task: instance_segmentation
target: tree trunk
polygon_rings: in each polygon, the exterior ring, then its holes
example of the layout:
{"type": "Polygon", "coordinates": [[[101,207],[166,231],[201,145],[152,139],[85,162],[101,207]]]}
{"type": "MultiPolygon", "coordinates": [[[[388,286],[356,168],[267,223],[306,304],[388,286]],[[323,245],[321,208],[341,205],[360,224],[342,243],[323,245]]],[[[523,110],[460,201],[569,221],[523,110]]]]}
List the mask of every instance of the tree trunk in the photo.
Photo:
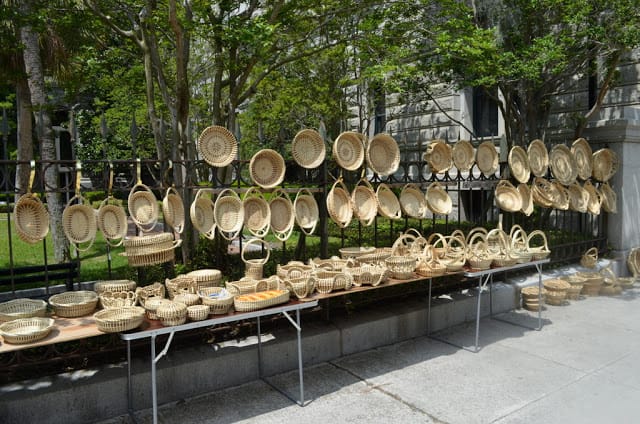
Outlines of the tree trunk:
{"type": "MultiPolygon", "coordinates": [[[[28,25],[21,28],[21,39],[23,46],[23,55],[34,116],[40,144],[40,158],[44,161],[52,161],[56,159],[56,153],[50,114],[46,102],[46,97],[43,66],[39,47],[38,34],[28,25]]],[[[46,200],[50,217],[50,222],[54,248],[55,259],[58,263],[69,259],[69,246],[62,229],[62,212],[64,207],[60,195],[57,191],[58,187],[58,166],[49,164],[44,166],[44,189],[46,193],[46,200]]],[[[29,9],[30,5],[26,3],[24,7],[29,9]]]]}
{"type": "Polygon", "coordinates": [[[16,192],[16,197],[27,191],[30,171],[30,166],[24,162],[28,162],[33,159],[33,131],[31,109],[31,104],[29,88],[26,78],[19,78],[16,83],[17,122],[17,158],[18,162],[15,180],[16,192]]]}

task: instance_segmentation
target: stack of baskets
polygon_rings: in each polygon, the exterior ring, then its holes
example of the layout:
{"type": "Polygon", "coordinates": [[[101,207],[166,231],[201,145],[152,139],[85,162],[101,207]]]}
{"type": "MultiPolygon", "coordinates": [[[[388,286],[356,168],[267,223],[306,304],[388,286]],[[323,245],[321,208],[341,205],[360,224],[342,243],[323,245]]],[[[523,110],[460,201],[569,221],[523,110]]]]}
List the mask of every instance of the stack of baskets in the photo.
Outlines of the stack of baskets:
{"type": "Polygon", "coordinates": [[[530,311],[538,311],[541,307],[545,299],[546,291],[544,288],[540,292],[537,286],[524,287],[521,291],[522,299],[522,306],[526,309],[530,311]]]}
{"type": "Polygon", "coordinates": [[[567,296],[567,292],[571,286],[567,281],[560,279],[552,279],[544,281],[544,287],[546,291],[545,296],[545,303],[558,306],[563,305],[565,301],[567,296]]]}
{"type": "Polygon", "coordinates": [[[584,278],[583,287],[581,293],[587,296],[598,296],[604,280],[603,276],[597,272],[579,272],[574,275],[584,278]]]}
{"type": "Polygon", "coordinates": [[[572,300],[576,300],[580,299],[580,295],[583,289],[586,279],[583,277],[573,274],[575,275],[570,275],[562,277],[561,278],[569,283],[571,287],[567,288],[567,299],[572,300]]]}

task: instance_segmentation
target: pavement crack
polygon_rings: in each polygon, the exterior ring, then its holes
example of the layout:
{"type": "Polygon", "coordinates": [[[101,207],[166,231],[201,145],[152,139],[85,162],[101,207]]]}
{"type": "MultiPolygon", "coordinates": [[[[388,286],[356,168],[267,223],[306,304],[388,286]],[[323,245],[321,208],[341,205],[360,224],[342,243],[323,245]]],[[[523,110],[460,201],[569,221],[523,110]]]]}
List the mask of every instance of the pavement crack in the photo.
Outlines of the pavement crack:
{"type": "Polygon", "coordinates": [[[351,370],[332,361],[328,361],[329,364],[338,369],[352,376],[366,385],[371,391],[375,390],[389,397],[406,406],[412,410],[426,416],[435,424],[447,424],[447,422],[441,420],[419,407],[402,399],[400,396],[383,388],[384,384],[374,384],[351,370]]]}

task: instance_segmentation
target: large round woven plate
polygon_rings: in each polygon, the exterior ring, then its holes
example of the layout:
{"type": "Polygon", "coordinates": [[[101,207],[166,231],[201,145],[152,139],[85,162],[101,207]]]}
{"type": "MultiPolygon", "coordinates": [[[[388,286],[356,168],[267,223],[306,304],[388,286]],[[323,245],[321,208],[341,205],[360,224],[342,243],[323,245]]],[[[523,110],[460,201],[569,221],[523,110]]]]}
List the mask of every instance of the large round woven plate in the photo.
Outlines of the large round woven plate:
{"type": "Polygon", "coordinates": [[[229,165],[236,157],[238,148],[236,138],[230,131],[223,127],[214,125],[204,129],[200,135],[196,146],[198,151],[202,157],[209,165],[217,167],[223,167],[229,165]]]}
{"type": "Polygon", "coordinates": [[[588,197],[587,210],[590,213],[594,215],[599,215],[601,211],[602,200],[599,193],[590,181],[586,181],[583,186],[583,189],[588,193],[588,197]]]}
{"type": "Polygon", "coordinates": [[[447,215],[452,212],[452,201],[449,195],[442,187],[438,182],[432,182],[427,189],[426,194],[427,206],[433,213],[438,214],[447,215]]]}
{"type": "Polygon", "coordinates": [[[567,187],[569,195],[569,201],[570,203],[569,208],[574,211],[582,213],[586,213],[589,199],[589,193],[585,190],[576,182],[567,187]]]}
{"type": "Polygon", "coordinates": [[[578,173],[578,177],[583,180],[586,180],[590,178],[592,174],[592,150],[586,139],[582,138],[578,138],[572,143],[571,150],[572,153],[576,162],[578,173]]]}
{"type": "Polygon", "coordinates": [[[378,210],[381,215],[390,219],[400,219],[402,215],[401,210],[401,206],[397,197],[395,194],[387,184],[381,183],[376,190],[376,195],[378,202],[378,210]]]}
{"type": "Polygon", "coordinates": [[[498,154],[493,141],[485,141],[479,145],[476,151],[476,162],[480,170],[483,174],[487,176],[492,175],[498,170],[499,164],[499,159],[498,154]]]}
{"type": "Polygon", "coordinates": [[[49,214],[46,208],[40,199],[30,193],[27,193],[19,198],[14,207],[14,216],[17,233],[20,239],[29,244],[34,244],[44,239],[47,235],[49,231],[49,214]]]}
{"type": "Polygon", "coordinates": [[[241,199],[239,197],[232,189],[224,189],[218,196],[214,205],[214,217],[217,227],[223,236],[229,240],[235,238],[239,233],[241,231],[244,220],[244,210],[241,199]]]}
{"type": "Polygon", "coordinates": [[[428,208],[425,195],[416,184],[408,184],[403,187],[399,197],[400,204],[404,213],[410,217],[415,218],[424,218],[426,212],[428,208]]]}
{"type": "Polygon", "coordinates": [[[438,139],[430,142],[430,143],[424,155],[423,159],[427,162],[432,173],[443,173],[449,170],[453,165],[453,159],[452,148],[447,144],[445,140],[438,139]]]}
{"type": "Polygon", "coordinates": [[[365,226],[371,225],[377,215],[378,207],[378,203],[376,195],[370,183],[366,179],[362,179],[354,188],[351,194],[351,198],[353,205],[354,216],[365,226]]]}
{"type": "Polygon", "coordinates": [[[606,212],[613,213],[617,213],[617,196],[615,192],[611,187],[607,181],[600,186],[600,191],[602,202],[602,207],[606,212]]]}
{"type": "Polygon", "coordinates": [[[63,230],[68,240],[73,243],[79,244],[94,241],[97,230],[97,226],[95,210],[91,207],[85,204],[75,204],[66,206],[64,210],[62,219],[63,223],[63,230]]]}
{"type": "Polygon", "coordinates": [[[367,165],[376,173],[380,176],[387,176],[396,172],[399,166],[400,160],[400,151],[396,140],[388,134],[381,133],[374,136],[367,145],[366,154],[367,165]]]}
{"type": "Polygon", "coordinates": [[[340,179],[333,185],[326,198],[327,209],[331,218],[340,228],[344,228],[348,226],[352,218],[353,210],[350,197],[346,188],[340,179]]]}
{"type": "Polygon", "coordinates": [[[285,162],[281,155],[277,152],[271,149],[262,149],[253,156],[249,164],[251,178],[256,185],[266,189],[276,187],[283,181],[285,174],[285,162]]]}
{"type": "Polygon", "coordinates": [[[619,164],[617,154],[612,150],[608,148],[603,148],[593,153],[592,158],[592,175],[597,181],[605,182],[609,180],[617,171],[619,164]]]}
{"type": "Polygon", "coordinates": [[[326,153],[325,143],[321,135],[316,130],[310,129],[303,129],[296,134],[291,145],[291,153],[295,162],[304,168],[311,169],[318,167],[324,161],[326,153]]]}
{"type": "Polygon", "coordinates": [[[123,243],[124,238],[127,234],[128,226],[126,212],[121,206],[108,203],[110,199],[108,198],[103,201],[98,209],[97,217],[96,219],[98,227],[109,244],[118,246],[123,243]]]}
{"type": "Polygon", "coordinates": [[[144,232],[152,230],[154,228],[158,218],[159,209],[156,198],[150,188],[143,184],[139,183],[132,188],[128,198],[128,208],[130,216],[136,225],[144,232]]]}
{"type": "Polygon", "coordinates": [[[202,195],[203,191],[199,190],[196,194],[195,198],[190,207],[190,217],[193,227],[199,232],[208,238],[212,239],[215,233],[216,224],[214,214],[214,202],[208,197],[203,197],[202,195]]]}
{"type": "Polygon", "coordinates": [[[460,171],[469,171],[473,166],[475,162],[475,152],[473,146],[469,140],[460,140],[454,144],[452,148],[452,152],[453,162],[456,168],[460,171]]]}
{"type": "Polygon", "coordinates": [[[290,236],[292,232],[295,218],[294,211],[294,206],[287,193],[279,189],[275,190],[269,202],[270,214],[270,227],[275,236],[281,241],[286,241],[290,236]]]}
{"type": "Polygon", "coordinates": [[[517,212],[521,210],[522,206],[522,199],[520,193],[511,183],[506,180],[501,180],[498,184],[495,190],[495,197],[496,203],[500,209],[510,212],[517,212]]]}
{"type": "Polygon", "coordinates": [[[544,177],[547,172],[549,163],[549,159],[548,152],[545,145],[543,141],[539,139],[534,139],[529,145],[527,151],[531,172],[534,176],[539,177],[544,177]]]}
{"type": "Polygon", "coordinates": [[[576,181],[578,173],[578,167],[571,151],[567,146],[560,144],[554,146],[549,154],[551,171],[554,178],[563,185],[569,185],[576,181]]]}
{"type": "Polygon", "coordinates": [[[364,135],[351,131],[341,133],[335,140],[332,148],[333,157],[339,166],[346,170],[357,170],[363,164],[365,155],[363,141],[364,135]]]}
{"type": "Polygon", "coordinates": [[[522,200],[522,205],[521,212],[525,214],[526,216],[530,216],[533,212],[534,208],[533,197],[531,190],[527,184],[522,183],[516,186],[522,200]]]}
{"type": "Polygon", "coordinates": [[[260,191],[252,187],[246,192],[243,200],[244,214],[244,225],[255,237],[264,237],[269,231],[271,220],[271,211],[268,203],[260,191]]]}
{"type": "Polygon", "coordinates": [[[183,201],[180,195],[175,188],[169,188],[166,193],[163,199],[162,204],[163,217],[168,226],[178,233],[181,233],[184,228],[185,217],[185,213],[183,201]]]}
{"type": "Polygon", "coordinates": [[[293,205],[295,212],[295,221],[305,234],[312,234],[319,220],[319,209],[315,198],[311,192],[306,189],[300,189],[297,194],[293,205]]]}
{"type": "Polygon", "coordinates": [[[530,178],[530,169],[528,157],[526,151],[520,146],[513,146],[510,152],[509,151],[508,161],[512,176],[520,183],[527,183],[530,178]]]}

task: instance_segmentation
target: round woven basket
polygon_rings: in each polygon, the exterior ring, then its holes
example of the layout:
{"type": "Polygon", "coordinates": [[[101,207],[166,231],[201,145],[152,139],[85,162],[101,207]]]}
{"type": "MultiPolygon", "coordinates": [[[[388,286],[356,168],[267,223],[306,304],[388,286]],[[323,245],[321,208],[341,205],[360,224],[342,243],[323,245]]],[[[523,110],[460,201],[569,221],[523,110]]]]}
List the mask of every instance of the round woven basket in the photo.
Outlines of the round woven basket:
{"type": "Polygon", "coordinates": [[[217,287],[221,285],[222,276],[222,272],[217,269],[199,269],[187,273],[186,275],[192,278],[196,283],[198,290],[209,287],[217,287]]]}
{"type": "Polygon", "coordinates": [[[332,154],[338,165],[345,170],[354,171],[361,167],[364,161],[365,155],[363,141],[365,135],[352,131],[347,131],[340,134],[333,143],[332,154]]]}
{"type": "Polygon", "coordinates": [[[228,313],[233,303],[234,296],[226,289],[221,287],[208,287],[199,291],[200,299],[203,305],[209,306],[209,312],[215,315],[219,315],[228,313]]]}
{"type": "Polygon", "coordinates": [[[562,184],[557,181],[552,182],[558,194],[554,200],[553,207],[560,210],[568,210],[570,206],[570,194],[567,188],[565,188],[562,184]]]}
{"type": "Polygon", "coordinates": [[[45,338],[51,331],[54,327],[55,319],[42,317],[31,317],[29,318],[22,318],[0,324],[0,335],[6,343],[15,344],[20,344],[31,343],[45,338]]]}
{"type": "Polygon", "coordinates": [[[160,233],[147,236],[138,236],[126,238],[124,242],[125,251],[122,255],[127,257],[129,266],[147,266],[159,264],[175,260],[175,248],[181,245],[182,240],[173,240],[173,235],[170,233],[160,233]]]}
{"type": "Polygon", "coordinates": [[[381,216],[391,219],[400,219],[402,216],[401,206],[397,196],[396,195],[387,184],[381,183],[376,190],[376,195],[378,202],[378,210],[381,216]]]}
{"type": "Polygon", "coordinates": [[[10,321],[21,318],[39,317],[43,317],[46,315],[47,303],[42,300],[23,298],[19,298],[0,303],[0,322],[10,321]]]}
{"type": "Polygon", "coordinates": [[[585,190],[576,182],[567,187],[567,189],[569,196],[569,208],[574,211],[582,213],[586,213],[589,196],[588,192],[585,190]]]}
{"type": "Polygon", "coordinates": [[[619,162],[617,154],[612,150],[608,148],[604,148],[597,151],[592,154],[592,176],[597,180],[603,182],[608,181],[616,173],[619,166],[619,162]]]}
{"type": "Polygon", "coordinates": [[[529,181],[531,173],[527,154],[525,150],[520,146],[513,146],[509,153],[508,158],[508,163],[510,168],[511,174],[518,182],[522,183],[526,183],[529,181]]]}
{"type": "Polygon", "coordinates": [[[252,186],[245,193],[243,198],[244,218],[244,225],[250,232],[253,236],[261,238],[265,236],[269,231],[271,223],[271,211],[269,205],[261,191],[252,186]]]}
{"type": "MultiPolygon", "coordinates": [[[[273,192],[269,202],[270,214],[270,225],[272,232],[278,240],[285,241],[289,238],[293,231],[294,223],[297,218],[294,212],[294,205],[285,191],[277,189],[273,192]]],[[[316,218],[315,222],[305,221],[305,225],[313,224],[310,228],[312,233],[315,228],[315,223],[318,221],[317,208],[316,204],[316,218]]],[[[304,227],[303,232],[310,227],[304,227]]],[[[309,201],[308,198],[303,201],[309,201]]],[[[313,196],[311,197],[315,203],[313,196]]],[[[308,216],[310,220],[312,216],[308,216]]]]}
{"type": "Polygon", "coordinates": [[[549,157],[548,152],[545,145],[543,141],[539,139],[534,139],[529,145],[527,151],[531,172],[534,176],[539,177],[544,177],[547,172],[549,164],[549,157]]]}
{"type": "Polygon", "coordinates": [[[180,325],[185,323],[187,319],[187,305],[177,302],[167,302],[160,305],[156,310],[156,314],[164,326],[173,326],[180,325]]]}
{"type": "Polygon", "coordinates": [[[532,193],[535,204],[542,207],[548,208],[552,207],[554,203],[561,194],[557,190],[556,186],[549,181],[543,178],[539,177],[535,177],[533,181],[532,188],[532,193]]]}
{"type": "Polygon", "coordinates": [[[432,212],[436,214],[449,215],[452,211],[452,201],[449,195],[442,187],[438,182],[432,182],[428,187],[426,191],[426,198],[428,207],[432,212]]]}
{"type": "Polygon", "coordinates": [[[129,280],[102,280],[94,283],[94,291],[99,295],[105,292],[116,292],[135,291],[137,285],[135,281],[129,280]]]}
{"type": "Polygon", "coordinates": [[[20,239],[25,242],[30,244],[34,244],[44,239],[47,235],[49,231],[49,214],[46,208],[39,198],[30,192],[28,192],[19,198],[14,207],[14,216],[16,231],[20,239]]]}
{"type": "Polygon", "coordinates": [[[351,221],[353,214],[353,210],[350,197],[347,189],[341,179],[338,179],[333,185],[326,198],[327,209],[330,217],[340,228],[344,228],[348,226],[351,221]]]}
{"type": "Polygon", "coordinates": [[[527,184],[521,183],[517,186],[517,191],[519,192],[522,202],[522,206],[520,211],[526,215],[526,216],[530,216],[533,212],[534,208],[533,194],[530,188],[527,184]]]}
{"type": "Polygon", "coordinates": [[[271,247],[269,243],[259,238],[252,238],[243,245],[241,252],[241,258],[245,265],[245,277],[257,280],[263,278],[263,268],[270,256],[271,247]],[[250,259],[245,258],[249,246],[258,244],[262,246],[261,250],[266,251],[266,255],[264,258],[250,259]]]}
{"type": "Polygon", "coordinates": [[[578,177],[583,180],[586,180],[590,178],[592,174],[592,150],[588,142],[583,138],[578,138],[572,143],[571,150],[577,166],[578,177]]]}
{"type": "Polygon", "coordinates": [[[541,302],[544,303],[545,299],[546,291],[545,289],[539,290],[537,286],[524,287],[521,291],[522,297],[522,307],[530,311],[538,311],[541,307],[541,302]]]}
{"type": "Polygon", "coordinates": [[[507,180],[500,180],[495,189],[495,197],[496,203],[500,209],[510,212],[519,212],[522,208],[522,198],[519,191],[507,180]]]}
{"type": "Polygon", "coordinates": [[[369,142],[366,149],[366,160],[369,168],[380,176],[387,176],[396,172],[400,163],[400,151],[396,140],[388,134],[384,133],[380,133],[375,135],[369,142]]]}
{"type": "Polygon", "coordinates": [[[103,291],[99,296],[99,301],[100,305],[103,309],[107,309],[111,308],[131,306],[136,306],[137,302],[137,297],[134,291],[103,291]]]}
{"type": "Polygon", "coordinates": [[[359,246],[355,247],[344,247],[339,249],[342,259],[357,258],[364,255],[373,253],[377,249],[374,247],[368,247],[359,246]]]}
{"type": "Polygon", "coordinates": [[[184,228],[185,216],[184,204],[182,198],[178,192],[174,187],[169,187],[162,201],[162,210],[165,223],[177,233],[181,234],[184,228]]]}
{"type": "Polygon", "coordinates": [[[559,306],[565,303],[567,292],[571,287],[571,286],[568,282],[561,279],[550,279],[543,282],[543,285],[546,291],[545,297],[545,301],[547,304],[559,306]]]}
{"type": "Polygon", "coordinates": [[[595,268],[598,260],[598,249],[595,247],[590,247],[581,257],[580,263],[583,267],[590,268],[595,268]]]}
{"type": "Polygon", "coordinates": [[[216,224],[214,214],[214,204],[210,197],[203,196],[206,190],[198,190],[194,199],[190,207],[190,217],[193,227],[200,233],[209,239],[213,239],[215,235],[216,224]]]}
{"type": "Polygon", "coordinates": [[[589,296],[599,296],[601,288],[604,282],[604,277],[600,273],[596,272],[578,272],[574,275],[581,277],[585,279],[582,290],[581,294],[589,296]]]}
{"type": "Polygon", "coordinates": [[[569,283],[571,286],[567,291],[567,299],[572,300],[580,300],[580,295],[583,289],[584,284],[586,280],[585,278],[574,275],[566,275],[559,278],[569,283]]]}
{"type": "Polygon", "coordinates": [[[569,185],[576,181],[578,173],[578,166],[570,149],[566,146],[562,144],[558,144],[553,147],[549,155],[550,166],[553,177],[559,182],[564,185],[569,185]]]}
{"type": "Polygon", "coordinates": [[[99,300],[97,293],[93,291],[69,291],[60,294],[52,295],[49,299],[49,303],[53,308],[56,316],[68,318],[84,316],[93,313],[99,300]]]}
{"type": "Polygon", "coordinates": [[[173,299],[174,302],[182,303],[188,307],[189,306],[196,305],[200,303],[200,298],[197,294],[193,293],[189,293],[183,292],[185,293],[180,293],[175,295],[173,299]]]}
{"type": "Polygon", "coordinates": [[[615,192],[611,187],[608,182],[604,182],[600,187],[600,193],[602,201],[602,207],[606,212],[611,213],[617,213],[617,196],[615,192]]]}
{"type": "Polygon", "coordinates": [[[145,310],[140,307],[133,306],[129,307],[126,307],[107,309],[96,312],[93,316],[96,325],[99,330],[108,333],[122,332],[132,330],[139,327],[143,323],[145,310]]]}
{"type": "Polygon", "coordinates": [[[148,186],[138,182],[132,189],[128,198],[128,209],[132,220],[141,231],[146,232],[151,231],[155,226],[157,222],[159,210],[157,200],[155,196],[148,186]]]}
{"type": "Polygon", "coordinates": [[[323,138],[316,130],[310,129],[303,129],[296,134],[291,145],[291,154],[295,162],[302,167],[308,169],[312,169],[318,167],[324,161],[326,153],[325,144],[323,138]]]}
{"type": "Polygon", "coordinates": [[[75,196],[69,200],[63,212],[62,221],[63,230],[68,240],[75,245],[76,249],[80,251],[85,251],[89,249],[94,242],[97,230],[96,212],[92,207],[85,203],[84,199],[80,196],[75,196]],[[86,243],[88,244],[81,248],[79,244],[86,243]],[[77,203],[72,203],[77,200],[77,203]]]}
{"type": "Polygon", "coordinates": [[[214,204],[214,216],[215,222],[220,233],[226,240],[233,240],[238,236],[242,229],[244,221],[244,210],[242,202],[237,193],[231,189],[227,188],[220,192],[214,204]]]}
{"type": "Polygon", "coordinates": [[[389,256],[385,261],[386,266],[394,279],[403,280],[412,278],[417,265],[416,257],[404,256],[389,256]]]}
{"type": "Polygon", "coordinates": [[[493,141],[485,141],[479,145],[476,151],[476,162],[480,170],[484,175],[489,176],[495,174],[499,167],[499,159],[497,150],[493,141]]]}
{"type": "Polygon", "coordinates": [[[400,194],[399,199],[402,210],[407,216],[414,218],[424,218],[428,209],[425,195],[416,184],[406,184],[403,188],[400,194]]]}
{"type": "Polygon", "coordinates": [[[293,205],[295,221],[300,228],[305,234],[310,235],[314,232],[319,220],[319,212],[318,205],[312,193],[307,188],[302,188],[297,193],[293,205]]]}
{"type": "Polygon", "coordinates": [[[473,166],[475,162],[475,151],[472,144],[469,140],[459,140],[453,145],[452,150],[452,154],[453,162],[456,168],[460,171],[469,171],[473,166]]]}
{"type": "Polygon", "coordinates": [[[355,216],[363,226],[370,226],[374,222],[378,209],[378,202],[375,191],[369,182],[363,177],[354,188],[351,194],[351,198],[353,207],[353,212],[355,216]]]}
{"type": "Polygon", "coordinates": [[[188,305],[187,308],[187,316],[189,320],[194,321],[201,321],[207,319],[210,312],[210,307],[207,305],[188,305]]]}
{"type": "Polygon", "coordinates": [[[128,231],[127,215],[123,207],[114,203],[109,203],[115,201],[114,197],[109,197],[102,201],[98,209],[96,220],[98,229],[102,232],[105,239],[110,246],[115,247],[122,245],[128,231]]]}
{"type": "Polygon", "coordinates": [[[219,126],[209,126],[203,130],[198,139],[196,146],[198,151],[204,160],[210,165],[216,167],[224,167],[230,164],[236,158],[238,149],[238,144],[235,136],[230,131],[223,127],[219,126]]]}
{"type": "Polygon", "coordinates": [[[528,249],[532,254],[532,260],[542,260],[547,258],[551,253],[549,249],[547,240],[546,236],[544,232],[540,230],[533,230],[527,237],[527,241],[528,249]],[[531,242],[537,238],[535,237],[540,237],[543,243],[539,245],[535,245],[531,242]]]}
{"type": "Polygon", "coordinates": [[[274,150],[270,149],[262,149],[253,155],[249,165],[250,175],[253,182],[257,185],[266,189],[273,188],[281,184],[284,179],[286,169],[284,160],[280,154],[274,150]]]}
{"type": "Polygon", "coordinates": [[[436,140],[432,140],[428,146],[423,158],[428,164],[431,172],[435,174],[439,173],[443,173],[449,170],[453,165],[453,155],[451,146],[448,145],[445,140],[438,139],[436,140]]]}
{"type": "Polygon", "coordinates": [[[583,185],[583,189],[587,192],[588,196],[587,209],[588,212],[594,215],[599,215],[601,211],[602,200],[598,192],[591,182],[587,180],[583,185]]]}
{"type": "Polygon", "coordinates": [[[156,297],[152,297],[147,300],[144,305],[144,310],[145,308],[146,315],[149,320],[160,320],[156,313],[157,308],[161,305],[166,304],[171,302],[171,300],[163,298],[156,297]]]}
{"type": "Polygon", "coordinates": [[[150,285],[136,288],[135,292],[137,296],[139,304],[146,309],[147,305],[146,304],[148,300],[155,299],[163,299],[166,291],[166,287],[162,284],[157,282],[150,285]]]}

